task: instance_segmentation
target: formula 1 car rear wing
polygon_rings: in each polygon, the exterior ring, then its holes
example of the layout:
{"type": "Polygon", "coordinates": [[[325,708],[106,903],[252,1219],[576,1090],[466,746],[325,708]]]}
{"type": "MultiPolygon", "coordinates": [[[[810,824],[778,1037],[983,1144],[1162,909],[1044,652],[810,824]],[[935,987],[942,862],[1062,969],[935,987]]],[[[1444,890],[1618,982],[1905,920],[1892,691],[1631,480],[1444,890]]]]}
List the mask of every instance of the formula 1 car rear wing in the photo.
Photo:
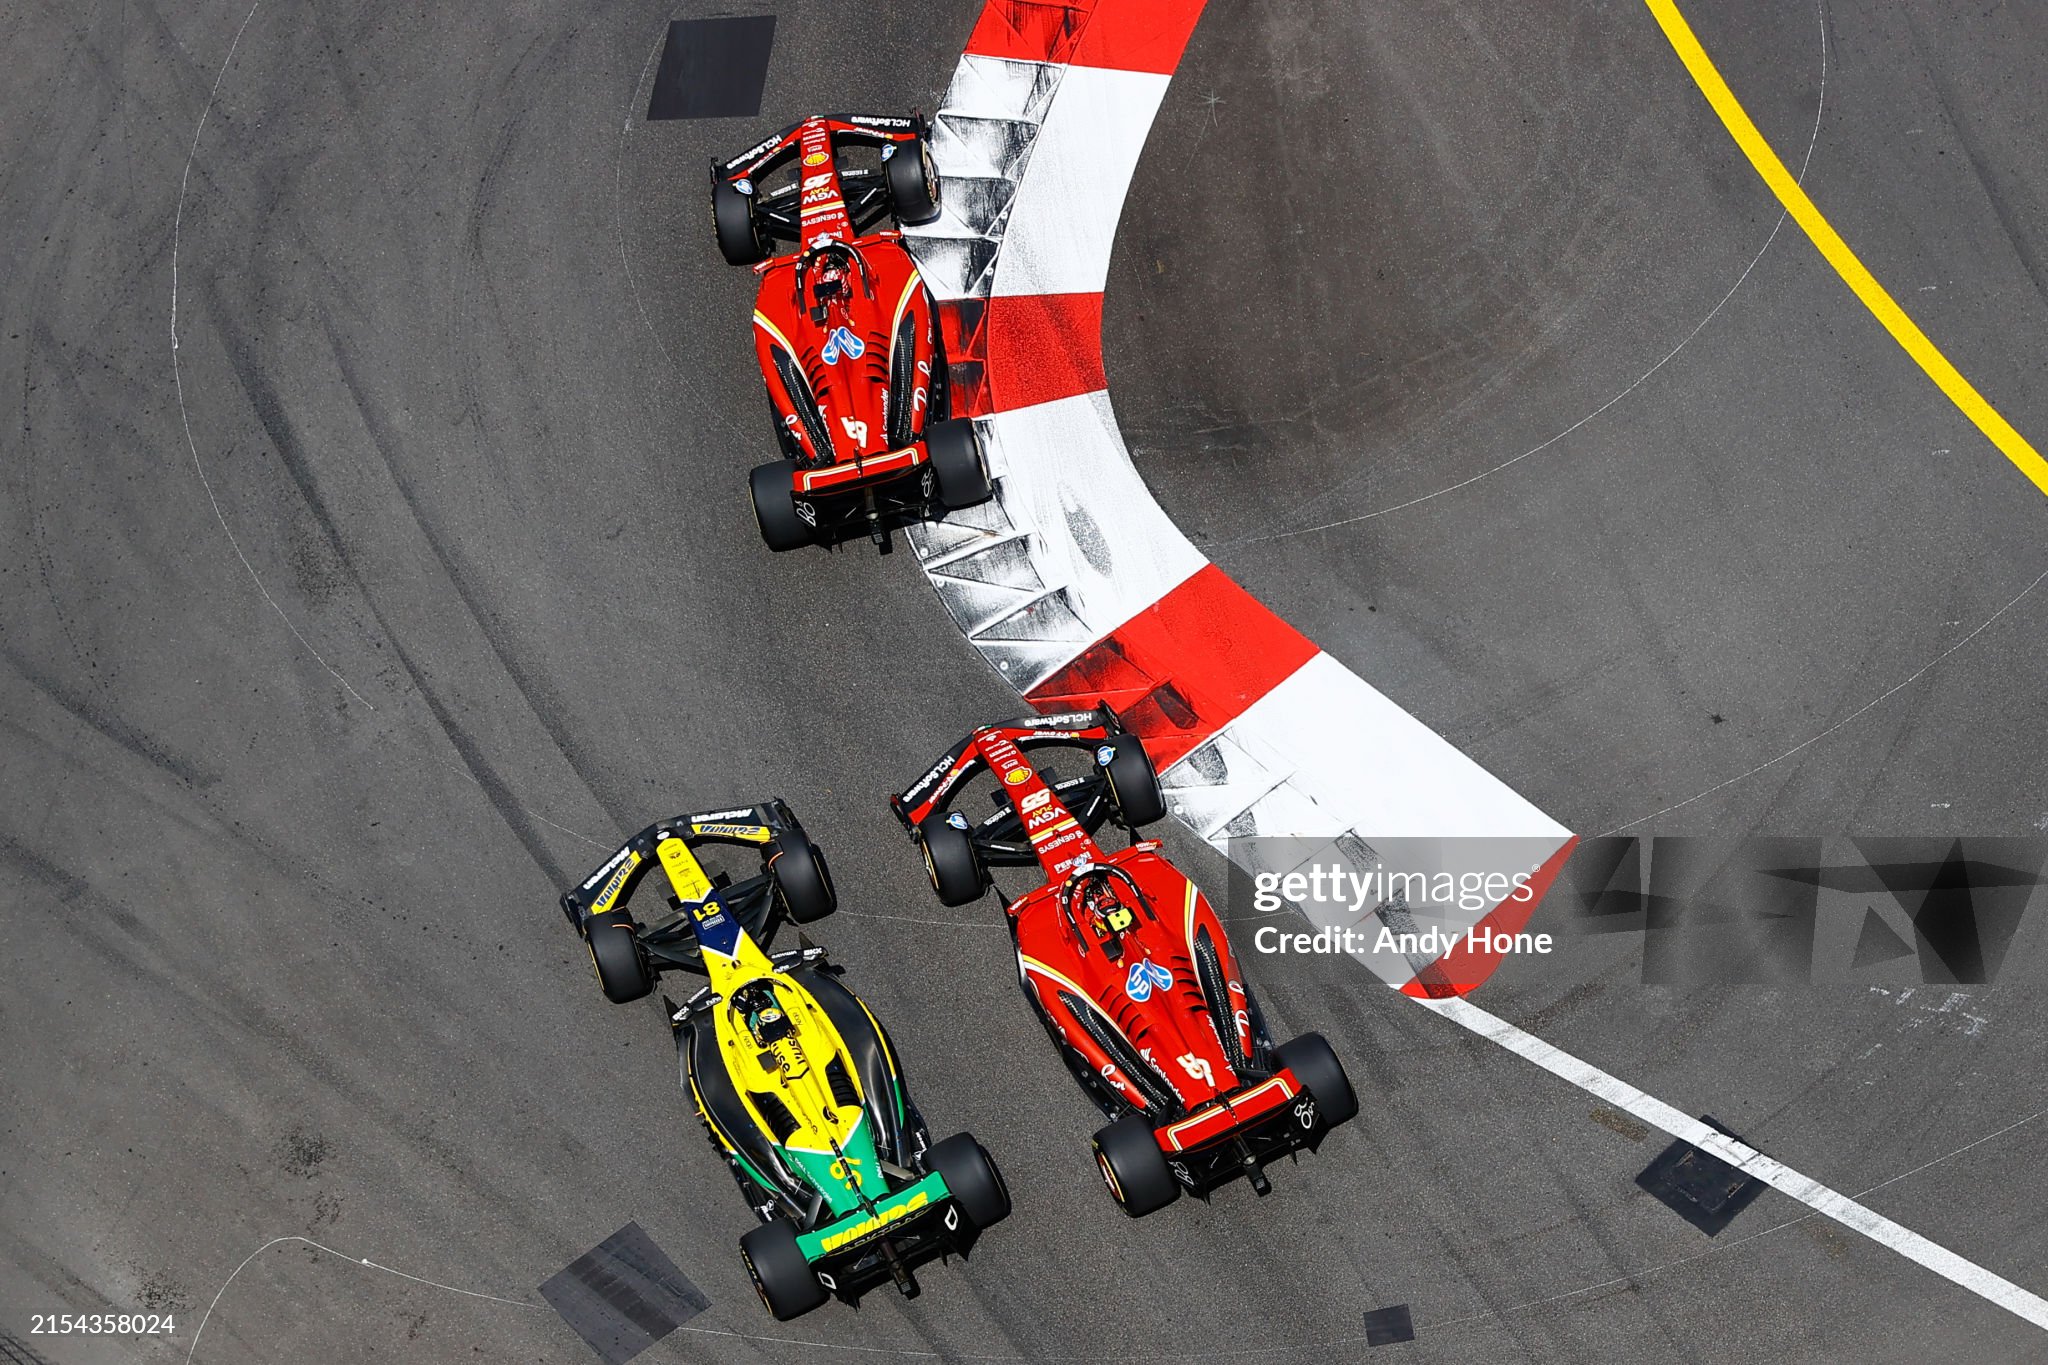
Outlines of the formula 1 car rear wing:
{"type": "MultiPolygon", "coordinates": [[[[906,790],[891,797],[891,806],[900,821],[912,832],[927,821],[943,819],[969,831],[986,866],[1030,866],[1037,860],[1024,829],[1023,819],[999,790],[993,794],[997,810],[970,827],[966,814],[949,810],[965,783],[989,767],[981,746],[990,741],[1007,741],[1024,753],[1051,748],[1093,751],[1127,731],[1106,702],[1093,710],[1027,717],[980,727],[949,750],[906,790]]],[[[1059,800],[1091,836],[1114,813],[1114,801],[1097,755],[1086,773],[1062,777],[1035,763],[1059,800]]]]}
{"type": "Polygon", "coordinates": [[[776,902],[769,866],[785,840],[803,842],[803,828],[784,800],[773,798],[757,805],[676,816],[653,823],[629,839],[581,883],[559,897],[562,910],[579,932],[591,919],[618,912],[646,872],[664,861],[658,851],[666,840],[678,840],[693,852],[710,844],[752,848],[761,856],[762,873],[733,882],[726,874],[706,874],[693,857],[677,861],[686,866],[681,875],[690,885],[674,885],[677,872],[668,868],[672,884],[667,900],[675,913],[639,929],[639,942],[656,965],[702,970],[689,915],[681,912],[685,899],[700,900],[715,893],[747,933],[765,942],[776,902]]]}

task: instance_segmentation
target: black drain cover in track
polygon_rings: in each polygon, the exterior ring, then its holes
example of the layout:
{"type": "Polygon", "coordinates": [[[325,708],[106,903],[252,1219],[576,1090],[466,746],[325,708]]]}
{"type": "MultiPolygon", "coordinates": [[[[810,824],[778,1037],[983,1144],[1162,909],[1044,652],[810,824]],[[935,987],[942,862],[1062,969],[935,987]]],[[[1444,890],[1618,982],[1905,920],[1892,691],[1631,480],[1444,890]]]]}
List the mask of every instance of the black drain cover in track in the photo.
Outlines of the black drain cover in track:
{"type": "MultiPolygon", "coordinates": [[[[1710,1237],[1718,1234],[1763,1191],[1763,1183],[1687,1142],[1678,1139],[1636,1177],[1635,1183],[1710,1237]]],[[[1700,1120],[1721,1134],[1739,1140],[1739,1136],[1708,1115],[1700,1120]]]]}
{"type": "Polygon", "coordinates": [[[539,1293],[608,1365],[622,1365],[710,1306],[708,1300],[668,1259],[636,1223],[630,1223],[540,1285],[539,1293]]]}
{"type": "Polygon", "coordinates": [[[1367,1347],[1376,1347],[1413,1340],[1415,1336],[1409,1304],[1400,1304],[1364,1313],[1367,1347]]]}
{"type": "Polygon", "coordinates": [[[758,116],[776,24],[773,15],[671,21],[654,81],[647,116],[651,120],[758,116]]]}

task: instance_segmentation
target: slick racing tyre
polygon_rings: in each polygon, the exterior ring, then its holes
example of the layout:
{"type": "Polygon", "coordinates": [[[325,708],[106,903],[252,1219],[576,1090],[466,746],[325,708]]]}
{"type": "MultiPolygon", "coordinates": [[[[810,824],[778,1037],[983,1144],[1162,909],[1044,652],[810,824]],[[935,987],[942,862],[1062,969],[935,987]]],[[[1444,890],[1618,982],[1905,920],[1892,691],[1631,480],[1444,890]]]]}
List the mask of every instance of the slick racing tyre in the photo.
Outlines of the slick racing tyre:
{"type": "Polygon", "coordinates": [[[992,485],[978,435],[970,419],[960,418],[933,423],[927,427],[925,437],[931,468],[935,477],[938,500],[949,510],[963,509],[987,501],[992,495],[992,485]]]}
{"type": "Polygon", "coordinates": [[[712,204],[715,230],[718,246],[729,264],[740,266],[752,265],[766,258],[768,252],[758,230],[752,197],[742,193],[729,181],[718,180],[713,183],[712,204]]]}
{"type": "Polygon", "coordinates": [[[941,1176],[959,1208],[976,1230],[992,1227],[1011,1212],[1011,1199],[1005,1182],[992,1158],[970,1134],[960,1133],[935,1144],[926,1158],[927,1167],[941,1176]]]}
{"type": "Polygon", "coordinates": [[[1281,1065],[1291,1070],[1307,1089],[1317,1108],[1316,1121],[1325,1128],[1333,1128],[1351,1119],[1358,1111],[1357,1099],[1342,1065],[1322,1034],[1310,1032],[1282,1044],[1275,1051],[1281,1065]]]}
{"type": "Polygon", "coordinates": [[[1180,1186],[1168,1166],[1150,1125],[1139,1114],[1128,1114],[1094,1134],[1093,1145],[1098,1169],[1109,1192],[1126,1214],[1139,1218],[1171,1203],[1180,1195],[1180,1186]]]}
{"type": "Polygon", "coordinates": [[[964,905],[979,899],[991,883],[967,830],[955,827],[943,817],[926,821],[918,830],[918,838],[932,885],[943,904],[950,906],[964,905]]]}
{"type": "Polygon", "coordinates": [[[807,840],[784,845],[771,861],[771,867],[785,914],[795,923],[808,924],[826,917],[836,909],[836,894],[822,850],[807,840]]]}
{"type": "Polygon", "coordinates": [[[784,460],[756,467],[750,477],[751,499],[762,539],[772,551],[781,552],[801,547],[813,541],[813,529],[797,514],[792,481],[796,466],[794,460],[784,460]]]}
{"type": "Polygon", "coordinates": [[[588,947],[600,985],[608,999],[615,1003],[625,1003],[645,997],[653,989],[654,979],[641,953],[633,927],[622,916],[610,915],[593,922],[587,932],[588,947]]]}
{"type": "Polygon", "coordinates": [[[895,144],[894,150],[883,164],[892,212],[899,224],[914,225],[928,223],[938,216],[940,205],[940,186],[926,140],[920,137],[910,142],[895,144]]]}
{"type": "Polygon", "coordinates": [[[789,1321],[823,1304],[829,1295],[800,1249],[797,1230],[780,1217],[745,1234],[741,1240],[742,1257],[764,1305],[778,1321],[789,1321]]]}
{"type": "Polygon", "coordinates": [[[1137,735],[1122,732],[1112,737],[1106,745],[1112,752],[1103,766],[1122,823],[1132,829],[1155,822],[1166,815],[1166,805],[1155,767],[1137,735]]]}

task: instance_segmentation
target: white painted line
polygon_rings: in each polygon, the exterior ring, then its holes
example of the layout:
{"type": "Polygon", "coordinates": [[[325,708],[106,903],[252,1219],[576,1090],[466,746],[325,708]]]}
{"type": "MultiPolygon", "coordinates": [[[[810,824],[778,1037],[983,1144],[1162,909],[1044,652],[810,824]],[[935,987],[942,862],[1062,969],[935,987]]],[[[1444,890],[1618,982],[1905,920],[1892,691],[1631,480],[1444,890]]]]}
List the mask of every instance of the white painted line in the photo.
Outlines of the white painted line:
{"type": "Polygon", "coordinates": [[[1462,998],[1424,999],[1406,997],[1630,1114],[1718,1158],[1847,1227],[2040,1328],[2048,1329],[2048,1301],[1789,1167],[1749,1145],[1729,1137],[1635,1087],[1555,1047],[1462,998]]]}
{"type": "Polygon", "coordinates": [[[202,1314],[188,1349],[187,1365],[191,1364],[210,1318],[231,1285],[254,1260],[272,1247],[287,1243],[298,1243],[356,1265],[380,1271],[417,1284],[447,1291],[461,1296],[519,1308],[546,1312],[547,1306],[461,1288],[418,1276],[360,1257],[341,1252],[303,1236],[285,1235],[270,1239],[249,1254],[229,1275],[202,1314]]]}

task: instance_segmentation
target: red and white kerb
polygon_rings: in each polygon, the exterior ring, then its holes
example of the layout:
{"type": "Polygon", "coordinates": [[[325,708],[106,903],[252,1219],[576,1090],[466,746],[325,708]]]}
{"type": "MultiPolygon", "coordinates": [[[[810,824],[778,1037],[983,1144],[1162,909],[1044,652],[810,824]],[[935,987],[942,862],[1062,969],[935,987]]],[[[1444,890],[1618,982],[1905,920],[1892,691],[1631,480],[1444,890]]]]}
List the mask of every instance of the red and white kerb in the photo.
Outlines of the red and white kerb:
{"type": "MultiPolygon", "coordinates": [[[[1064,5],[988,0],[933,123],[932,152],[942,180],[942,216],[905,236],[939,305],[954,375],[954,411],[977,417],[998,487],[991,503],[911,532],[922,565],[958,624],[998,671],[1044,712],[1083,708],[1106,699],[1148,743],[1175,813],[1213,845],[1249,858],[1239,836],[1290,836],[1333,842],[1481,836],[1524,841],[1539,896],[1569,851],[1570,833],[1265,608],[1200,553],[1160,510],[1132,464],[1111,409],[1101,353],[1102,290],[1125,191],[1203,0],[1082,0],[1064,5]]],[[[1498,962],[1462,950],[1430,964],[1389,953],[1365,958],[1389,983],[1420,994],[1475,987],[1498,962]]],[[[1521,928],[1537,899],[1470,913],[1504,931],[1521,928]]]]}

